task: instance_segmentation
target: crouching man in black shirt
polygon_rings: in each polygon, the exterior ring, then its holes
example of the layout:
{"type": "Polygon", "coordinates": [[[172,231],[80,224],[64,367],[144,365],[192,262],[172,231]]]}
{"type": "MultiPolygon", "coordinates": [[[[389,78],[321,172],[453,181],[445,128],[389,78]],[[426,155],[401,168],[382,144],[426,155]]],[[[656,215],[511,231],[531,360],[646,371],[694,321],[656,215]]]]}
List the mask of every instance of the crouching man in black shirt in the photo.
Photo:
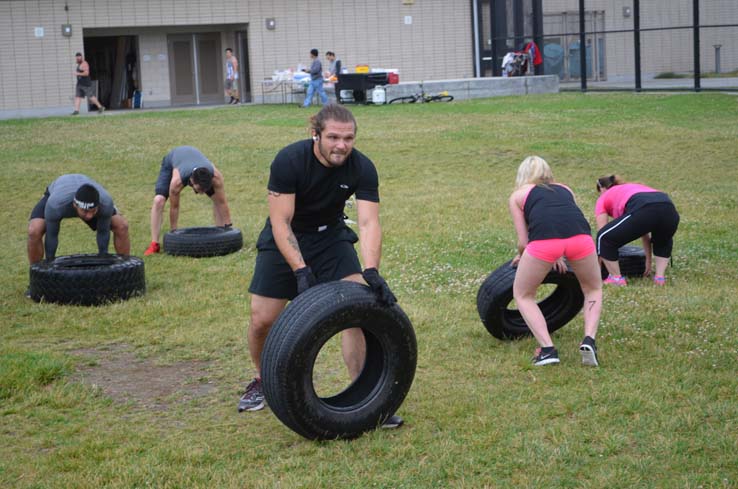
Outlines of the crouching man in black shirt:
{"type": "MultiPolygon", "coordinates": [[[[257,373],[239,401],[239,412],[261,410],[264,406],[260,372],[261,355],[268,332],[288,301],[317,283],[339,280],[349,280],[368,284],[383,303],[392,304],[397,300],[378,271],[381,254],[381,229],[379,219],[378,176],[374,165],[363,153],[353,149],[356,133],[356,122],[349,109],[330,103],[311,119],[312,138],[294,143],[281,150],[272,162],[268,187],[269,217],[257,241],[257,255],[254,274],[249,290],[251,294],[251,319],[248,334],[249,351],[257,373]],[[359,237],[344,223],[343,209],[346,201],[352,194],[356,194],[361,254],[365,268],[363,272],[354,246],[359,237]]],[[[360,328],[343,330],[342,341],[343,358],[353,379],[358,377],[364,365],[365,341],[360,328]]],[[[393,416],[385,423],[385,427],[399,427],[403,420],[397,416],[393,416]]]]}

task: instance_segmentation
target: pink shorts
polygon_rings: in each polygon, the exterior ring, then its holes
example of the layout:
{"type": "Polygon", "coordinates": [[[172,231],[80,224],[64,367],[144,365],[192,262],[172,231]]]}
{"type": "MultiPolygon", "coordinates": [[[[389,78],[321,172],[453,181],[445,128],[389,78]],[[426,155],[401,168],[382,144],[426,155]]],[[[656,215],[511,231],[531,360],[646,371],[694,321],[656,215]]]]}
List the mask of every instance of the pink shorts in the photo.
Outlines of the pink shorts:
{"type": "Polygon", "coordinates": [[[557,259],[563,256],[570,260],[578,260],[584,258],[589,255],[595,253],[595,248],[593,240],[591,236],[587,234],[582,234],[563,239],[548,239],[529,242],[526,247],[526,251],[532,256],[536,258],[553,264],[557,259]]]}

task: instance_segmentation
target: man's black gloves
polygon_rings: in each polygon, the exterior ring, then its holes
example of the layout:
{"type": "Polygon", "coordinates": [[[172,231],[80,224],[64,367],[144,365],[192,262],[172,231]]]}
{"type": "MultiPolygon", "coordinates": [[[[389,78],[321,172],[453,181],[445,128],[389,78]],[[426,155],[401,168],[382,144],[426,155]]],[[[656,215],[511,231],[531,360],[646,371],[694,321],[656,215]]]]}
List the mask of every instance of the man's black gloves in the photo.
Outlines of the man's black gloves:
{"type": "Polygon", "coordinates": [[[293,271],[297,281],[297,287],[298,295],[302,293],[311,287],[317,284],[317,280],[309,266],[304,267],[293,271]]]}
{"type": "Polygon", "coordinates": [[[376,268],[366,268],[362,274],[364,279],[378,299],[380,303],[389,306],[397,302],[395,295],[393,294],[385,280],[380,276],[376,268]]]}

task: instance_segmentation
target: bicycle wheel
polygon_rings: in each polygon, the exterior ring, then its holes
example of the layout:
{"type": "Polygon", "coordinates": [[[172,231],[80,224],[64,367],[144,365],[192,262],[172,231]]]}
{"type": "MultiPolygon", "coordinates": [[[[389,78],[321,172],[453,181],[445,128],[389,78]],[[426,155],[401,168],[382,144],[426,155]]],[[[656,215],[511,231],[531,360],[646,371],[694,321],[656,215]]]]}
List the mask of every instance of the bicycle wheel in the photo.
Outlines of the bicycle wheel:
{"type": "Polygon", "coordinates": [[[450,95],[438,95],[430,97],[429,101],[434,102],[450,102],[454,100],[454,97],[450,95]]]}
{"type": "Polygon", "coordinates": [[[389,104],[398,103],[415,103],[416,101],[416,97],[412,96],[404,96],[406,97],[401,97],[395,98],[389,101],[389,104]]]}

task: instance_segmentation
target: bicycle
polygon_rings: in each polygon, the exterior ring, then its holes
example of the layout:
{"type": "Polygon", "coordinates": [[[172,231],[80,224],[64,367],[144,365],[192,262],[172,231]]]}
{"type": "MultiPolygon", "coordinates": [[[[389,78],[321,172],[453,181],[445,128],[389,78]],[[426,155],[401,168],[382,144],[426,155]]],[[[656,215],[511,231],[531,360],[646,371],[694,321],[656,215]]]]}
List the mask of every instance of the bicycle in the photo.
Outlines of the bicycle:
{"type": "Polygon", "coordinates": [[[420,92],[413,95],[394,98],[388,102],[389,104],[398,103],[418,103],[441,102],[450,102],[454,100],[454,96],[450,95],[447,90],[434,95],[424,93],[423,83],[421,81],[420,86],[420,92]]]}

